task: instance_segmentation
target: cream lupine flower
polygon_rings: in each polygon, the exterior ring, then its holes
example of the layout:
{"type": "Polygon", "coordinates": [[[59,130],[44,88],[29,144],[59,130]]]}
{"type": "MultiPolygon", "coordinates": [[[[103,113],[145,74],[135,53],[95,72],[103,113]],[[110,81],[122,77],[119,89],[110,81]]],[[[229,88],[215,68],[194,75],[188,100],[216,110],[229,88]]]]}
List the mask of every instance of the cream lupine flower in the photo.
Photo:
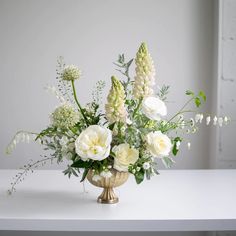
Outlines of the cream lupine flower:
{"type": "Polygon", "coordinates": [[[153,94],[153,90],[152,88],[155,84],[155,70],[154,66],[153,61],[148,51],[147,47],[145,43],[142,43],[136,55],[135,61],[136,67],[135,72],[136,70],[136,73],[133,90],[133,94],[136,99],[149,96],[153,94]]]}
{"type": "Polygon", "coordinates": [[[111,78],[112,82],[112,86],[108,95],[107,100],[107,104],[105,105],[106,115],[107,120],[111,123],[113,123],[119,121],[125,122],[127,117],[127,112],[125,106],[125,92],[123,86],[119,80],[116,77],[112,76],[111,78]]]}

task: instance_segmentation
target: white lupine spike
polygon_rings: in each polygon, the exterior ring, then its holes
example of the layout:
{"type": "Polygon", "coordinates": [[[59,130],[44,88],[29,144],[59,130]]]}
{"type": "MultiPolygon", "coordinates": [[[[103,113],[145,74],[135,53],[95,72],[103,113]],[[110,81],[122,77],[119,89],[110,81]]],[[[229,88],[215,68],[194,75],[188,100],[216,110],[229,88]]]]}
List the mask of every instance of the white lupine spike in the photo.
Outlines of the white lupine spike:
{"type": "Polygon", "coordinates": [[[209,125],[211,120],[211,118],[212,117],[208,116],[206,118],[206,125],[209,125]]]}
{"type": "Polygon", "coordinates": [[[214,115],[213,121],[213,125],[217,125],[217,120],[219,119],[215,116],[214,115]]]}
{"type": "Polygon", "coordinates": [[[136,66],[135,71],[136,72],[133,89],[133,93],[135,98],[138,99],[150,96],[154,93],[152,88],[155,84],[155,70],[153,61],[148,51],[146,43],[142,43],[136,55],[135,62],[136,66]]]}
{"type": "Polygon", "coordinates": [[[219,117],[218,119],[218,123],[221,128],[222,126],[224,121],[222,117],[219,117]]]}

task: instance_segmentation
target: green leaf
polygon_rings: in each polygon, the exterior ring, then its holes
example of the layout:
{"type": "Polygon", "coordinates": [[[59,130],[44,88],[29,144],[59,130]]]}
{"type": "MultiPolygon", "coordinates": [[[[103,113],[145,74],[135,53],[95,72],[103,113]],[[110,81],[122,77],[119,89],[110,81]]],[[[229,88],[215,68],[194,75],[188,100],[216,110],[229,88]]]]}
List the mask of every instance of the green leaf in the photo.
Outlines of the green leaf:
{"type": "Polygon", "coordinates": [[[197,97],[193,100],[195,100],[195,104],[198,108],[201,104],[201,101],[199,97],[197,97]]]}
{"type": "Polygon", "coordinates": [[[201,92],[200,90],[199,95],[203,100],[205,103],[206,101],[206,96],[204,92],[202,90],[201,92]]]}
{"type": "Polygon", "coordinates": [[[141,171],[135,173],[135,179],[137,184],[140,184],[144,179],[144,174],[145,174],[143,170],[139,170],[141,171]]]}
{"type": "Polygon", "coordinates": [[[189,95],[194,96],[194,92],[190,90],[187,90],[186,93],[186,95],[189,95]]]}
{"type": "Polygon", "coordinates": [[[84,171],[80,182],[83,182],[85,179],[89,171],[89,168],[86,168],[84,171]]]}
{"type": "Polygon", "coordinates": [[[173,141],[174,143],[172,151],[173,155],[176,156],[179,150],[178,148],[177,150],[177,145],[175,144],[179,141],[180,143],[182,140],[180,137],[176,137],[173,141]]]}
{"type": "Polygon", "coordinates": [[[81,160],[78,160],[71,165],[71,167],[76,168],[87,168],[91,167],[92,163],[91,159],[90,161],[84,161],[80,159],[81,160]]]}

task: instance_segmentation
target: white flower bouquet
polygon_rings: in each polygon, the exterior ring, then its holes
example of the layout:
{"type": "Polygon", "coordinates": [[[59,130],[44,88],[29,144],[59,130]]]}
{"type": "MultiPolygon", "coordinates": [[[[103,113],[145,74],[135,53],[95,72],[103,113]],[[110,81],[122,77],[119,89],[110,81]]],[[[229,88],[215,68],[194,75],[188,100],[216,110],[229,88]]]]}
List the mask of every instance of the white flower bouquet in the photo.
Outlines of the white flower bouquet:
{"type": "MultiPolygon", "coordinates": [[[[83,182],[91,170],[93,181],[99,181],[103,178],[110,179],[114,171],[123,172],[128,172],[134,176],[139,185],[145,178],[150,179],[151,175],[158,174],[158,162],[162,161],[166,167],[170,167],[180,148],[180,144],[183,140],[183,133],[194,133],[198,130],[197,123],[201,123],[204,117],[202,113],[197,113],[194,118],[185,118],[184,113],[197,111],[188,109],[189,103],[194,103],[197,110],[206,99],[203,91],[196,93],[189,90],[185,92],[189,99],[177,113],[167,118],[166,96],[169,90],[169,86],[163,86],[155,91],[155,70],[153,61],[144,42],[138,49],[135,59],[125,60],[124,54],[120,55],[115,65],[124,78],[121,80],[114,76],[111,77],[111,86],[104,109],[102,104],[101,97],[105,82],[99,81],[93,95],[93,101],[83,107],[78,100],[74,83],[81,78],[81,71],[74,65],[66,65],[59,59],[57,72],[58,90],[54,87],[46,87],[59,99],[60,104],[51,115],[51,124],[44,130],[39,133],[35,133],[22,131],[17,133],[6,149],[9,154],[18,142],[34,140],[43,145],[47,154],[41,160],[27,164],[17,175],[12,183],[9,193],[15,192],[15,187],[24,177],[31,170],[54,160],[58,163],[68,160],[68,168],[63,171],[65,175],[81,176],[83,182]],[[132,78],[128,72],[134,60],[135,64],[135,74],[132,78]]],[[[228,117],[214,117],[213,123],[221,125],[229,121],[228,117]]],[[[206,120],[207,126],[211,121],[211,117],[207,115],[206,120]]]]}

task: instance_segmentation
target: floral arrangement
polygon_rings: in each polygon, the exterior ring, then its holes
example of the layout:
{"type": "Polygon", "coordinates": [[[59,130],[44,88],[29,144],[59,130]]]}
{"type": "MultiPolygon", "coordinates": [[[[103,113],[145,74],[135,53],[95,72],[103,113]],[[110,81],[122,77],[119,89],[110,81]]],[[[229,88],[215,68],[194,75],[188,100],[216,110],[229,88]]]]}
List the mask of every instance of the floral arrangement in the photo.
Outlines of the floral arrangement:
{"type": "MultiPolygon", "coordinates": [[[[36,168],[54,160],[60,163],[67,160],[68,166],[64,173],[70,177],[71,175],[82,176],[81,181],[84,181],[89,171],[93,170],[93,180],[98,181],[102,178],[111,178],[113,169],[119,172],[128,172],[134,176],[139,185],[145,178],[150,179],[151,175],[158,174],[158,162],[162,161],[166,167],[170,167],[174,162],[174,158],[178,153],[184,133],[195,133],[198,129],[197,124],[202,122],[204,118],[203,114],[195,111],[206,101],[206,97],[203,91],[196,93],[189,90],[185,92],[189,99],[177,113],[167,118],[167,109],[166,102],[169,86],[165,85],[155,91],[155,69],[153,61],[148,51],[146,44],[142,43],[134,59],[126,61],[124,54],[120,55],[115,65],[124,78],[121,80],[114,76],[111,77],[111,87],[103,110],[101,98],[105,84],[103,81],[99,81],[93,94],[93,101],[83,107],[78,100],[74,83],[81,78],[81,71],[76,65],[65,65],[61,58],[58,61],[57,77],[58,85],[58,90],[54,87],[48,86],[47,90],[53,93],[59,99],[60,104],[50,116],[51,124],[39,133],[21,131],[16,134],[7,148],[7,153],[11,153],[18,142],[23,141],[28,142],[32,140],[38,141],[51,154],[43,156],[41,160],[27,164],[14,178],[9,193],[15,191],[16,184],[22,181],[29,171],[33,171],[36,168]],[[131,77],[128,70],[135,61],[135,76],[131,77]],[[195,118],[185,118],[184,113],[196,113],[195,118]],[[188,106],[192,103],[196,104],[196,110],[189,110],[188,106]]],[[[226,117],[213,117],[213,124],[221,126],[230,120],[226,117]]],[[[207,126],[211,121],[211,117],[207,115],[205,119],[207,126]]]]}

